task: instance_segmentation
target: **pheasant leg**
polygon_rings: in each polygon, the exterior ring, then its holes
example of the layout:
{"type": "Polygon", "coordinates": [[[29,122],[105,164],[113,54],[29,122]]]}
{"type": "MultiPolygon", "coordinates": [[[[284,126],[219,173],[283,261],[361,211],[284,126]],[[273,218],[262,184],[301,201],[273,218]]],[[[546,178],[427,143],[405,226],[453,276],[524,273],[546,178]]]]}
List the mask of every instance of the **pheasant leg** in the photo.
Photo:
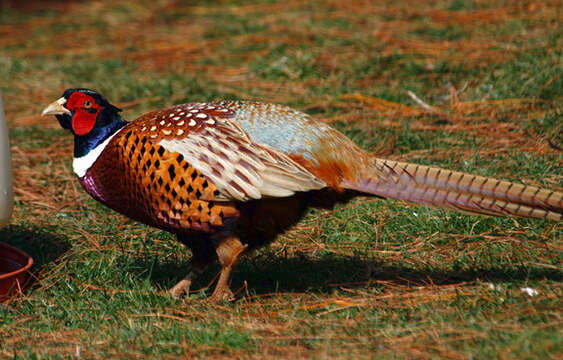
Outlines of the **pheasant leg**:
{"type": "Polygon", "coordinates": [[[195,257],[190,261],[188,273],[183,279],[178,282],[175,286],[168,290],[169,294],[174,298],[178,299],[189,295],[189,291],[193,281],[200,275],[205,271],[205,270],[213,261],[206,258],[199,257],[195,257]]]}
{"type": "Polygon", "coordinates": [[[230,277],[232,269],[248,245],[243,245],[239,239],[235,237],[229,237],[220,243],[216,250],[219,262],[221,265],[221,272],[216,286],[209,300],[210,302],[214,303],[223,300],[232,300],[233,295],[230,289],[230,277]]]}

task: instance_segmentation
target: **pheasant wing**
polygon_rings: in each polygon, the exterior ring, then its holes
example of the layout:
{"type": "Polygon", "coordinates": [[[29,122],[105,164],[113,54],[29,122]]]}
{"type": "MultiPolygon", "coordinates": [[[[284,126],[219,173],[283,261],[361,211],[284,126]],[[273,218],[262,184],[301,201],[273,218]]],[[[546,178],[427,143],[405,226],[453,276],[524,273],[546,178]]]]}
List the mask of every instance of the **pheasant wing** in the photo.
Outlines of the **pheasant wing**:
{"type": "Polygon", "coordinates": [[[135,123],[148,133],[150,141],[158,144],[168,151],[180,154],[193,167],[198,170],[215,185],[219,193],[213,200],[234,200],[245,201],[267,197],[285,197],[293,195],[297,191],[305,191],[319,189],[325,187],[326,183],[284,154],[267,146],[254,143],[233,118],[234,114],[229,108],[216,104],[203,104],[181,105],[165,110],[145,115],[135,123]]]}

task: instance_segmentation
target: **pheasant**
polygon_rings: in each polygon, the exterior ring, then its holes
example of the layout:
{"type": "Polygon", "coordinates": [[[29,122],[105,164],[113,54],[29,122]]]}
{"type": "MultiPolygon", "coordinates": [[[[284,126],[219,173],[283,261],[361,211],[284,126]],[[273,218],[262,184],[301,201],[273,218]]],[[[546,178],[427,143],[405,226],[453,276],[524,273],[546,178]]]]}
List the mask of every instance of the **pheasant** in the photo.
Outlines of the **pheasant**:
{"type": "Polygon", "coordinates": [[[242,254],[274,240],[276,236],[298,221],[308,206],[322,206],[323,199],[346,201],[357,195],[369,195],[485,215],[542,218],[560,221],[563,216],[563,192],[551,190],[422,165],[381,159],[361,149],[343,134],[303,113],[282,105],[245,101],[225,101],[183,104],[148,113],[131,122],[122,121],[120,110],[95,91],[84,89],[67,89],[61,97],[44,109],[42,115],[55,115],[61,126],[74,134],[73,170],[84,189],[95,199],[118,212],[143,223],[175,234],[193,253],[187,275],[169,291],[174,298],[186,296],[194,279],[210,265],[218,262],[222,268],[210,301],[218,301],[232,295],[229,288],[231,271],[242,254]]]}

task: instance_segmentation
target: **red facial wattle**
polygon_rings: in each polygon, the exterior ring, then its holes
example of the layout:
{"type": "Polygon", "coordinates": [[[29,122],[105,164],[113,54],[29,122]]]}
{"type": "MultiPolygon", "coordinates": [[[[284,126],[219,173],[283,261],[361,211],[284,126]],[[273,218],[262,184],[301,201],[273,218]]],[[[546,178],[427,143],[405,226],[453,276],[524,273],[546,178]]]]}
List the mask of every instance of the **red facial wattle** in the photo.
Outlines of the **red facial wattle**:
{"type": "Polygon", "coordinates": [[[72,129],[75,134],[81,136],[88,134],[95,126],[97,118],[102,107],[96,103],[94,98],[84,93],[76,92],[71,95],[66,104],[66,108],[73,112],[72,121],[72,129]]]}
{"type": "Polygon", "coordinates": [[[73,117],[72,122],[72,128],[75,134],[80,136],[88,134],[94,127],[96,122],[97,113],[90,113],[81,109],[77,109],[73,117]]]}

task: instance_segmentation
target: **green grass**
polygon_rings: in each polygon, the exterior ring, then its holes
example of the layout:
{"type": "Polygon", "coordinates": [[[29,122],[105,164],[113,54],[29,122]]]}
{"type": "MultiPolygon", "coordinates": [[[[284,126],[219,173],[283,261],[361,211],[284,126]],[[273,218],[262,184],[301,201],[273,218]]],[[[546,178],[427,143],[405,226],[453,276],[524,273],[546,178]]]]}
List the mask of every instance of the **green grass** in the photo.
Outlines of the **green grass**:
{"type": "Polygon", "coordinates": [[[0,240],[19,247],[35,257],[34,282],[28,292],[0,308],[0,358],[176,358],[180,356],[210,358],[560,358],[563,354],[561,311],[563,229],[559,223],[537,220],[487,218],[369,198],[358,198],[330,209],[310,209],[303,220],[271,245],[244,259],[235,270],[233,285],[239,300],[212,306],[206,301],[216,268],[205,273],[196,283],[197,292],[184,302],[171,299],[165,291],[183,277],[191,254],[171,235],[128,220],[89,198],[81,189],[71,171],[72,140],[53,119],[39,117],[40,110],[69,87],[92,87],[123,108],[126,119],[133,119],[145,112],[178,103],[222,98],[270,101],[294,106],[332,124],[364,148],[384,156],[550,187],[563,186],[561,123],[562,108],[561,39],[555,3],[522,5],[508,1],[440,1],[427,6],[419,2],[354,2],[344,1],[284,2],[269,1],[159,2],[76,3],[44,9],[34,4],[0,9],[0,81],[9,122],[15,177],[16,207],[10,226],[0,230],[0,240]],[[440,111],[436,115],[425,112],[406,93],[407,89],[440,111]],[[520,290],[526,286],[540,292],[533,298],[520,290]]]}

